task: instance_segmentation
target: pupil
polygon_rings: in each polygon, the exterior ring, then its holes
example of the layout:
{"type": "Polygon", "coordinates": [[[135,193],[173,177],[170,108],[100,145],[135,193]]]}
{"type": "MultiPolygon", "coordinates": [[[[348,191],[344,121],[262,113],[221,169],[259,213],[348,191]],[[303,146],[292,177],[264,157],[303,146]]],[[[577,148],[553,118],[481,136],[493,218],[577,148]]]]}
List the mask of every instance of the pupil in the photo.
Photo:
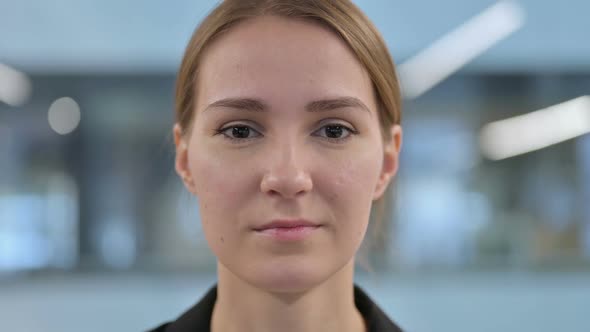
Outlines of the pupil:
{"type": "Polygon", "coordinates": [[[342,130],[344,129],[340,126],[328,126],[327,128],[326,126],[327,135],[328,137],[333,138],[339,138],[342,134],[342,130]]]}
{"type": "Polygon", "coordinates": [[[233,133],[234,137],[241,138],[247,138],[249,135],[249,128],[247,127],[234,127],[233,129],[233,133]]]}

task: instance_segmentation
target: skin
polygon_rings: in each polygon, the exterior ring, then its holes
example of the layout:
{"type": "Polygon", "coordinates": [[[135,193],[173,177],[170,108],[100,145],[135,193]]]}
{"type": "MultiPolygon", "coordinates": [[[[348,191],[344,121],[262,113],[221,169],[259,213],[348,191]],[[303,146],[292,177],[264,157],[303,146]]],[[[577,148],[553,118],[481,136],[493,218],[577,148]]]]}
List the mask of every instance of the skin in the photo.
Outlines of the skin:
{"type": "Polygon", "coordinates": [[[192,129],[183,131],[177,123],[174,128],[176,148],[176,169],[188,190],[198,198],[205,237],[218,260],[218,297],[212,317],[212,332],[242,331],[365,331],[364,321],[354,305],[353,288],[354,257],[366,233],[372,201],[380,198],[397,170],[402,134],[400,125],[390,127],[392,140],[383,142],[374,94],[368,74],[343,41],[328,29],[307,21],[267,16],[243,21],[218,38],[206,50],[197,79],[198,90],[192,129]],[[263,236],[251,229],[278,218],[283,219],[303,218],[323,225],[302,241],[284,243],[263,236]],[[343,97],[360,101],[365,107],[333,105],[321,112],[306,112],[310,102],[343,97]],[[246,98],[260,101],[265,111],[246,111],[243,104],[219,105],[219,100],[246,98]],[[236,135],[232,126],[242,127],[242,136],[236,135]],[[339,125],[354,130],[354,134],[346,129],[334,129],[339,125]],[[247,137],[237,143],[230,138],[247,137]]]}

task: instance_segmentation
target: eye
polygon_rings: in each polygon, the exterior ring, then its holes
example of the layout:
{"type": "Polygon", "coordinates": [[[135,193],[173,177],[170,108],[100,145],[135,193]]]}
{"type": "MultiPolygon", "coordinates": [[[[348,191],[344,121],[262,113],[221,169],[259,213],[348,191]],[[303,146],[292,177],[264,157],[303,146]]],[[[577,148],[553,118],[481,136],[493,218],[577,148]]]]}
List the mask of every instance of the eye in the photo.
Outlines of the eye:
{"type": "Polygon", "coordinates": [[[225,138],[229,140],[233,143],[237,143],[257,137],[262,135],[259,132],[249,126],[243,125],[231,125],[218,130],[217,129],[217,134],[222,134],[225,138]]]}
{"type": "MultiPolygon", "coordinates": [[[[238,143],[256,138],[257,137],[262,136],[258,131],[249,126],[240,124],[241,125],[232,125],[216,130],[216,134],[221,134],[226,139],[233,143],[238,143]]],[[[338,143],[340,143],[348,139],[353,135],[358,133],[357,131],[341,124],[333,123],[335,124],[329,124],[322,127],[314,133],[321,133],[317,135],[312,136],[318,136],[326,140],[338,143]]]]}
{"type": "Polygon", "coordinates": [[[321,137],[328,140],[337,142],[341,142],[349,139],[352,135],[357,134],[357,131],[341,124],[328,124],[319,129],[317,132],[324,133],[326,136],[318,135],[321,137]]]}

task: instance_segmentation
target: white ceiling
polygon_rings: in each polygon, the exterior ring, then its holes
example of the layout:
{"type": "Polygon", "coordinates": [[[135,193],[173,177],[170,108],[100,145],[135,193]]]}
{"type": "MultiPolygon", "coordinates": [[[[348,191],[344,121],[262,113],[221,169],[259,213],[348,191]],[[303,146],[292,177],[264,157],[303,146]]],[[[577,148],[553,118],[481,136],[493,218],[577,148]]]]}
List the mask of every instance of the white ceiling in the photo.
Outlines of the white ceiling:
{"type": "MultiPolygon", "coordinates": [[[[140,1],[96,0],[0,0],[0,62],[29,72],[78,72],[131,71],[172,72],[176,70],[185,45],[196,25],[217,2],[209,0],[140,1]]],[[[544,0],[520,0],[528,18],[523,28],[488,51],[466,67],[466,71],[590,71],[590,0],[565,0],[560,2],[544,0]]],[[[492,0],[448,0],[444,1],[422,0],[403,1],[399,0],[356,0],[357,4],[372,18],[387,40],[396,61],[400,61],[414,54],[453,28],[496,2],[492,0]]]]}

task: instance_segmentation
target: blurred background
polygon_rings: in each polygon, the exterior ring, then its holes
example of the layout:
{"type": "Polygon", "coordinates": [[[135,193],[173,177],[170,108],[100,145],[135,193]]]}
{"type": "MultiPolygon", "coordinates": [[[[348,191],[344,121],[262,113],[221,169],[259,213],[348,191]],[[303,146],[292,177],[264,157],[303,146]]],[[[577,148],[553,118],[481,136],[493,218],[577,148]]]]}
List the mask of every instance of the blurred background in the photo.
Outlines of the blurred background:
{"type": "MultiPolygon", "coordinates": [[[[509,1],[471,0],[426,1],[356,0],[383,33],[397,64],[404,94],[404,143],[401,168],[387,206],[387,230],[369,246],[370,271],[359,269],[356,280],[392,318],[408,331],[590,331],[590,34],[589,0],[544,1],[536,0],[509,1]]],[[[172,137],[174,80],[184,48],[197,24],[214,6],[216,1],[148,1],[0,0],[0,324],[5,331],[142,331],[172,319],[196,302],[215,281],[215,261],[202,236],[196,201],[185,191],[174,171],[172,137]]]]}

